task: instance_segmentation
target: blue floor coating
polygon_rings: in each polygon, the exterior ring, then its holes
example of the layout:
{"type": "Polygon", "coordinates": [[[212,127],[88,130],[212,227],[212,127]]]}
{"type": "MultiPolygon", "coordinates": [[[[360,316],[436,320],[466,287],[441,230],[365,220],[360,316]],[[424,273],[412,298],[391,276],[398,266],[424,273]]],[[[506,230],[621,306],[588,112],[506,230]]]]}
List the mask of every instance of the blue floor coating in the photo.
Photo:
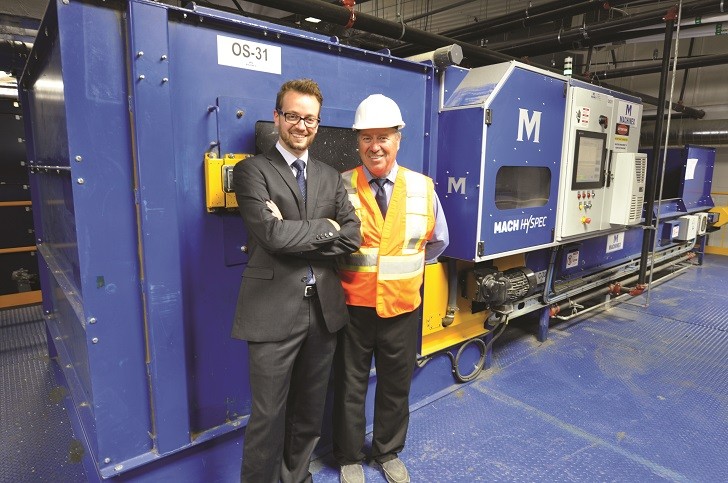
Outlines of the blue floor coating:
{"type": "MultiPolygon", "coordinates": [[[[515,481],[638,482],[661,481],[711,482],[728,481],[728,307],[722,294],[728,277],[728,257],[706,256],[706,263],[650,290],[650,306],[644,307],[645,295],[602,312],[592,312],[579,319],[552,322],[547,342],[537,342],[538,319],[524,318],[513,320],[504,335],[494,343],[493,366],[470,384],[453,385],[454,390],[412,412],[407,446],[400,456],[408,465],[413,482],[515,481]]],[[[0,482],[48,481],[71,482],[84,481],[82,465],[68,461],[73,456],[74,440],[63,404],[68,400],[57,385],[45,347],[45,336],[39,307],[0,312],[0,437],[0,482]]],[[[311,463],[316,483],[338,482],[338,470],[329,453],[311,463]]],[[[371,464],[364,466],[368,482],[385,482],[379,469],[371,464]]],[[[441,358],[429,362],[445,367],[441,358]]]]}
{"type": "Polygon", "coordinates": [[[33,482],[57,482],[70,483],[87,481],[81,464],[71,461],[79,456],[79,444],[73,437],[69,419],[64,405],[68,400],[65,389],[58,384],[51,361],[48,357],[43,318],[40,305],[0,311],[0,442],[0,482],[16,483],[33,482]]]}
{"type": "MultiPolygon", "coordinates": [[[[401,456],[408,466],[413,482],[519,481],[637,482],[658,481],[713,482],[728,480],[728,309],[723,293],[727,279],[728,257],[707,256],[705,266],[694,268],[652,290],[649,307],[643,307],[645,295],[607,311],[587,314],[583,319],[552,323],[548,342],[536,342],[537,321],[515,322],[495,345],[493,367],[472,383],[412,413],[407,445],[401,456]]],[[[338,469],[329,455],[313,464],[315,482],[338,482],[338,469]]],[[[371,464],[364,467],[368,482],[385,482],[380,470],[371,464]]]]}

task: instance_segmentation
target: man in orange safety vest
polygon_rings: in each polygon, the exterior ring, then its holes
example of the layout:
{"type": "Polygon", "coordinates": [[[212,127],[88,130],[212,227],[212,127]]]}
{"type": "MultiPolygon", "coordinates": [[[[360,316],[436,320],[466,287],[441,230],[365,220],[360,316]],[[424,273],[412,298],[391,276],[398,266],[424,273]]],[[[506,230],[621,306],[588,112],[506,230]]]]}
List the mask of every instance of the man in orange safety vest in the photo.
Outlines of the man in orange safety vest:
{"type": "Polygon", "coordinates": [[[359,250],[341,258],[339,269],[351,322],[340,332],[334,366],[335,387],[334,412],[334,455],[341,466],[341,482],[364,482],[362,447],[365,435],[365,402],[373,354],[377,373],[372,450],[372,458],[381,465],[387,481],[399,483],[409,482],[408,470],[398,456],[404,447],[409,419],[409,392],[417,354],[418,318],[425,262],[434,262],[447,246],[449,239],[446,221],[431,178],[398,165],[397,156],[405,124],[395,101],[381,94],[374,94],[363,100],[357,108],[353,129],[358,131],[358,149],[363,165],[342,174],[352,204],[361,221],[362,243],[359,250]]]}

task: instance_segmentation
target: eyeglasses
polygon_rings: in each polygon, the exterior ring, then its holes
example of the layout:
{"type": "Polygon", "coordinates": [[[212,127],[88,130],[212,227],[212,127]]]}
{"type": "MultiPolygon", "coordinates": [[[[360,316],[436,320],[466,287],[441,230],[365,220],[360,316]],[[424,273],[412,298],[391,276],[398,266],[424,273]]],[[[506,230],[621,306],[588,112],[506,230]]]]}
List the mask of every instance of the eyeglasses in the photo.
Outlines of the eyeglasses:
{"type": "Polygon", "coordinates": [[[308,117],[303,117],[295,113],[287,112],[277,109],[278,115],[282,115],[286,122],[295,125],[297,125],[302,119],[306,127],[313,128],[317,126],[322,119],[310,116],[308,117]]]}

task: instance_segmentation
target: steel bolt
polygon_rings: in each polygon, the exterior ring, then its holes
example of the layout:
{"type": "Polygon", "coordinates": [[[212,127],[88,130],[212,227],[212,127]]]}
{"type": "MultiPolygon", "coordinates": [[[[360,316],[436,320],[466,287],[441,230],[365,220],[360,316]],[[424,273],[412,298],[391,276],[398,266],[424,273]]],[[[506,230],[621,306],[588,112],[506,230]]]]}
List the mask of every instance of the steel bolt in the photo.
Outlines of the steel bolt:
{"type": "Polygon", "coordinates": [[[123,469],[123,465],[119,464],[114,467],[115,472],[116,471],[121,471],[123,469]]]}
{"type": "Polygon", "coordinates": [[[85,182],[86,181],[82,178],[78,178],[77,181],[78,184],[84,184],[85,182]]]}
{"type": "Polygon", "coordinates": [[[82,156],[78,155],[76,156],[75,157],[75,161],[80,162],[82,161],[82,156]]]}
{"type": "Polygon", "coordinates": [[[168,82],[169,79],[166,77],[165,76],[162,80],[162,83],[164,83],[168,82]]]}
{"type": "Polygon", "coordinates": [[[92,343],[95,344],[99,342],[99,339],[97,337],[93,337],[95,338],[92,338],[92,343]]]}
{"type": "Polygon", "coordinates": [[[144,52],[142,51],[138,51],[137,53],[137,57],[142,57],[144,54],[144,52]]]}
{"type": "Polygon", "coordinates": [[[104,463],[108,464],[109,463],[111,462],[111,459],[107,457],[107,458],[104,459],[104,463]]]}
{"type": "Polygon", "coordinates": [[[89,323],[90,324],[94,324],[98,321],[97,320],[95,317],[91,317],[91,319],[90,317],[88,321],[89,323]]]}
{"type": "Polygon", "coordinates": [[[143,80],[145,79],[145,75],[144,74],[140,74],[138,77],[139,80],[143,80]]]}
{"type": "Polygon", "coordinates": [[[167,60],[167,58],[168,58],[166,54],[163,54],[160,59],[160,60],[165,61],[163,60],[167,60]]]}
{"type": "Polygon", "coordinates": [[[237,110],[236,113],[236,117],[239,119],[243,117],[244,115],[244,111],[242,110],[237,110]]]}

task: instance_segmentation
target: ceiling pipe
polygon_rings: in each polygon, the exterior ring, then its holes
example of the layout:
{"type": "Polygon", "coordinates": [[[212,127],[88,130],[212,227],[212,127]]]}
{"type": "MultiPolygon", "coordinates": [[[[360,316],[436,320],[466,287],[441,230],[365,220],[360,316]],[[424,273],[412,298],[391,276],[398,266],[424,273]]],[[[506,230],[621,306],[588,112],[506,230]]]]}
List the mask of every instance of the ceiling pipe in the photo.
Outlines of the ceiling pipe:
{"type": "Polygon", "coordinates": [[[551,22],[561,20],[585,13],[602,9],[607,11],[614,7],[629,4],[628,0],[617,0],[610,2],[603,0],[591,0],[571,5],[570,1],[568,5],[562,7],[549,10],[539,14],[535,14],[531,13],[524,18],[517,19],[510,21],[506,21],[499,17],[484,21],[481,23],[490,25],[478,25],[478,28],[473,28],[469,31],[453,35],[445,32],[442,34],[461,40],[471,40],[494,34],[509,32],[521,28],[526,28],[551,22]]]}
{"type": "MultiPolygon", "coordinates": [[[[603,0],[593,0],[573,6],[571,0],[557,0],[523,10],[473,23],[473,24],[441,32],[441,35],[460,40],[469,40],[482,36],[485,31],[491,33],[505,32],[510,30],[548,21],[559,17],[552,16],[552,12],[579,7],[587,9],[594,9],[607,2],[603,0]]],[[[402,56],[408,56],[418,53],[422,50],[418,45],[406,44],[392,50],[395,55],[402,56]]]]}
{"type": "Polygon", "coordinates": [[[429,50],[453,44],[460,45],[466,57],[489,63],[498,63],[513,60],[512,56],[496,52],[467,43],[450,39],[444,36],[409,27],[405,24],[386,20],[366,14],[353,11],[341,6],[334,5],[318,0],[249,0],[253,3],[285,10],[302,15],[312,16],[331,23],[349,27],[397,40],[401,40],[425,46],[429,50]]]}
{"type": "MultiPolygon", "coordinates": [[[[463,54],[471,60],[474,60],[489,64],[518,60],[512,56],[493,51],[488,49],[409,27],[405,25],[350,11],[345,7],[336,6],[317,0],[248,0],[252,3],[283,9],[299,14],[316,17],[328,22],[344,26],[348,24],[353,16],[355,17],[351,27],[360,30],[384,36],[393,39],[403,39],[407,41],[421,44],[434,49],[454,44],[458,45],[463,49],[463,54]]],[[[645,94],[601,83],[602,86],[640,98],[645,102],[656,106],[659,99],[645,94]]],[[[701,118],[705,115],[704,111],[697,110],[674,103],[670,106],[679,112],[683,112],[695,118],[701,118]]],[[[537,67],[553,72],[561,72],[548,66],[532,64],[537,67]]],[[[579,76],[573,76],[589,83],[590,78],[579,76]]]]}
{"type": "Polygon", "coordinates": [[[439,8],[420,14],[410,17],[404,19],[405,24],[406,23],[435,15],[435,14],[465,5],[473,2],[478,0],[462,0],[462,1],[439,8]]]}
{"type": "MultiPolygon", "coordinates": [[[[705,120],[685,119],[675,120],[676,116],[672,114],[672,121],[670,125],[669,140],[669,146],[683,146],[687,144],[709,146],[728,145],[728,119],[705,120]]],[[[654,144],[654,132],[655,122],[650,121],[656,117],[651,115],[649,119],[645,122],[646,117],[643,117],[643,121],[640,139],[640,146],[650,146],[654,144]]],[[[660,137],[660,142],[664,141],[665,137],[664,129],[660,137]]]]}
{"type": "MultiPolygon", "coordinates": [[[[619,68],[590,73],[592,77],[597,78],[601,80],[635,76],[660,72],[661,68],[661,64],[652,64],[648,65],[619,68]]],[[[679,70],[686,70],[692,68],[728,64],[728,53],[721,54],[698,56],[682,59],[678,59],[676,68],[679,70]]]]}
{"type": "MultiPolygon", "coordinates": [[[[558,52],[571,48],[581,48],[590,45],[628,38],[637,38],[641,36],[639,31],[630,30],[654,25],[661,22],[665,9],[661,8],[628,17],[596,24],[518,40],[490,44],[489,49],[516,56],[532,56],[558,52]]],[[[686,16],[699,16],[714,13],[720,13],[726,8],[724,0],[698,0],[682,5],[686,16]]]]}

